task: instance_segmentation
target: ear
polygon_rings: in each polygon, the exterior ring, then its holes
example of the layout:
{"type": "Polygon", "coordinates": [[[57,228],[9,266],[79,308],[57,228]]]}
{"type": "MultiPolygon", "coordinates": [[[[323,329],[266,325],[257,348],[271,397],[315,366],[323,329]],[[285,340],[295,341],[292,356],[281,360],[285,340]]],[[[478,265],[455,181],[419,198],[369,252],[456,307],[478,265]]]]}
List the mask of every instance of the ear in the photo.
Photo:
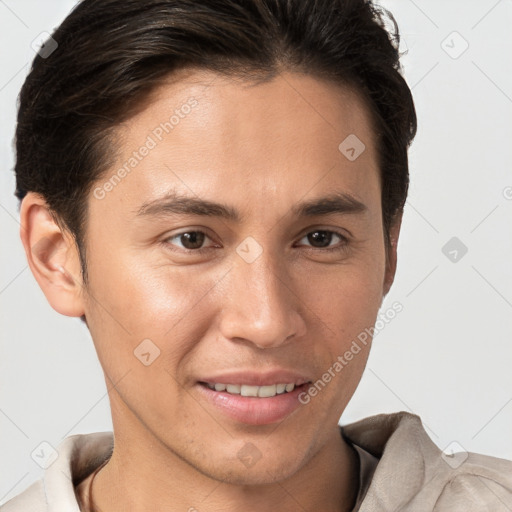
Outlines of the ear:
{"type": "Polygon", "coordinates": [[[52,308],[63,315],[77,317],[84,315],[83,294],[83,285],[80,270],[80,263],[78,251],[74,238],[67,230],[61,230],[51,214],[47,204],[42,196],[30,191],[22,200],[20,211],[20,236],[23,244],[30,269],[52,308]]]}
{"type": "Polygon", "coordinates": [[[390,242],[390,246],[387,251],[385,275],[383,285],[383,298],[387,295],[394,281],[397,264],[397,247],[402,219],[402,212],[396,216],[391,225],[389,234],[390,242]]]}

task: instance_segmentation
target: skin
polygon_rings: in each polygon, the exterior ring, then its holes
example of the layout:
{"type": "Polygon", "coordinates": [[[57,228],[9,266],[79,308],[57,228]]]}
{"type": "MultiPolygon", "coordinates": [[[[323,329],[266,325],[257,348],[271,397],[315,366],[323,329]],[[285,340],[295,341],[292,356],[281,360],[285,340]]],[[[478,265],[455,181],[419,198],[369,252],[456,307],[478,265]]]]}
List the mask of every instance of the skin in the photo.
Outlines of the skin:
{"type": "Polygon", "coordinates": [[[137,510],[260,511],[277,510],[347,511],[352,509],[358,489],[358,460],[355,452],[340,435],[338,421],[361,379],[370,348],[369,342],[320,393],[280,422],[267,425],[248,425],[229,418],[200,397],[196,380],[215,370],[262,370],[276,366],[295,369],[317,380],[344,354],[358,334],[375,323],[377,313],[394,279],[400,218],[390,230],[393,244],[386,259],[381,209],[381,190],[373,131],[365,105],[352,90],[305,75],[285,71],[271,81],[254,85],[199,69],[159,86],[143,109],[118,129],[117,162],[97,185],[102,186],[159,125],[192,96],[199,102],[149,154],[101,200],[90,194],[86,241],[89,283],[82,285],[77,249],[70,235],[53,220],[42,197],[29,192],[21,206],[21,235],[31,270],[53,308],[64,315],[86,317],[109,390],[115,437],[114,455],[95,477],[92,492],[95,508],[105,511],[137,510]],[[196,215],[137,216],[142,205],[173,191],[231,206],[243,215],[242,222],[196,215]],[[300,218],[291,213],[295,204],[329,195],[333,190],[348,194],[365,205],[366,211],[300,218]],[[349,134],[355,134],[367,147],[355,161],[349,161],[337,148],[349,134]],[[134,356],[134,349],[148,337],[160,349],[160,355],[147,367],[134,356]],[[261,255],[249,264],[235,250],[248,237],[254,238],[262,249],[261,255]],[[247,442],[254,443],[262,457],[248,469],[236,455],[247,442]],[[206,234],[201,255],[179,234],[198,230],[206,234]],[[321,230],[339,232],[348,238],[346,246],[335,233],[323,245],[307,235],[321,230]],[[325,246],[339,249],[328,253],[325,246]]]}

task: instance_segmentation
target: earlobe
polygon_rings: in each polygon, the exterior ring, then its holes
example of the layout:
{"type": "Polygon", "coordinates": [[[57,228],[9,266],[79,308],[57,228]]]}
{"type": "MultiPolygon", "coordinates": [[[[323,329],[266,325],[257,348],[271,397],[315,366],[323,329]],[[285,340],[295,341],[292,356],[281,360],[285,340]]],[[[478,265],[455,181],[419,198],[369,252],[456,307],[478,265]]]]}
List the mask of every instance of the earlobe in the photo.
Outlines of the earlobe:
{"type": "Polygon", "coordinates": [[[20,212],[20,235],[25,251],[29,266],[35,278],[53,309],[66,316],[84,316],[84,310],[82,297],[83,287],[80,271],[80,265],[77,247],[71,234],[60,227],[52,215],[44,199],[38,194],[29,192],[22,201],[20,212]]]}

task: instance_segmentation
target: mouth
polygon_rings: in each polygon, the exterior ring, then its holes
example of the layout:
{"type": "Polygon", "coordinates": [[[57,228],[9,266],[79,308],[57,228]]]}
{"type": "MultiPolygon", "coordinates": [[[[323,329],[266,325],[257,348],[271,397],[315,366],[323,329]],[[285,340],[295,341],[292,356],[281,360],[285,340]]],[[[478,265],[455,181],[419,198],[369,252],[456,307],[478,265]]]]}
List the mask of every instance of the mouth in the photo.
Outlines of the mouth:
{"type": "Polygon", "coordinates": [[[280,383],[271,385],[259,386],[243,384],[229,384],[219,383],[199,382],[199,384],[207,387],[212,390],[219,392],[225,392],[232,395],[237,395],[245,397],[270,398],[279,395],[290,393],[296,389],[304,387],[311,383],[309,382],[297,385],[294,383],[280,383]]]}
{"type": "Polygon", "coordinates": [[[195,385],[200,398],[208,407],[212,407],[215,414],[219,413],[235,422],[250,425],[266,425],[282,421],[289,415],[301,407],[300,395],[306,390],[311,383],[310,381],[299,384],[293,383],[279,383],[261,386],[244,384],[222,383],[200,381],[195,385]]]}

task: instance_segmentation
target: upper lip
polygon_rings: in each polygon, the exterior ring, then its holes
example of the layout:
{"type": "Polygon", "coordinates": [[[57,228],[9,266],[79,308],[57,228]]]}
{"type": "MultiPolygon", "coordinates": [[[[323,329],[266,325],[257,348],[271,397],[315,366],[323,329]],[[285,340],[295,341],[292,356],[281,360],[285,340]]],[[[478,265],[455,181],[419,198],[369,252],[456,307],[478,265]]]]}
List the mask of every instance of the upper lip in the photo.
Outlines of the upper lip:
{"type": "Polygon", "coordinates": [[[251,370],[240,370],[221,373],[214,375],[205,376],[199,379],[199,382],[214,384],[215,383],[234,384],[260,386],[264,386],[282,383],[282,384],[293,383],[297,386],[311,381],[303,374],[296,371],[283,369],[274,369],[274,370],[263,372],[259,372],[251,370]]]}

